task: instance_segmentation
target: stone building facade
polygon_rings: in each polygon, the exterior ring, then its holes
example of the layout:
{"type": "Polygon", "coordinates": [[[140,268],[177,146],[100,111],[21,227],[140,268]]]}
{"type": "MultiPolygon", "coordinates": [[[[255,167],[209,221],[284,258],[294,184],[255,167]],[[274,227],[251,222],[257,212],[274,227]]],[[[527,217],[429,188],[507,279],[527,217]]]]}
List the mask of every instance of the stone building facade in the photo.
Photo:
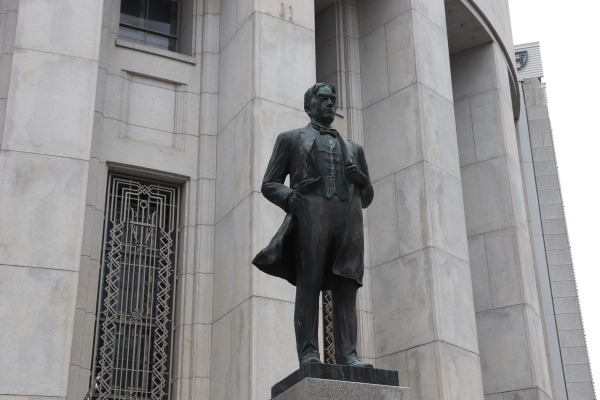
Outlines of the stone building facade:
{"type": "Polygon", "coordinates": [[[564,250],[565,237],[544,236],[565,221],[543,198],[561,198],[550,178],[541,178],[547,143],[533,127],[544,126],[533,81],[518,82],[507,0],[62,0],[1,0],[0,5],[0,357],[0,399],[82,399],[89,391],[95,398],[154,398],[227,400],[268,398],[270,386],[297,368],[293,327],[294,288],[253,268],[250,261],[276,231],[284,214],[261,196],[260,185],[277,133],[307,124],[301,94],[317,80],[336,84],[340,106],[335,127],[365,148],[376,199],[365,212],[366,272],[358,303],[360,356],[378,367],[398,370],[401,385],[411,387],[412,399],[593,399],[593,386],[579,379],[587,355],[580,323],[573,280],[554,246],[564,250]],[[525,158],[523,123],[531,134],[531,158],[525,158]],[[540,273],[540,255],[547,257],[547,277],[540,273]]]}
{"type": "Polygon", "coordinates": [[[530,223],[530,232],[535,260],[538,272],[538,289],[544,315],[546,344],[548,356],[551,361],[556,399],[590,398],[595,399],[594,389],[587,352],[566,225],[547,103],[546,86],[542,81],[543,73],[540,46],[538,42],[515,45],[516,64],[521,94],[521,116],[518,122],[523,178],[526,186],[530,223]]]}

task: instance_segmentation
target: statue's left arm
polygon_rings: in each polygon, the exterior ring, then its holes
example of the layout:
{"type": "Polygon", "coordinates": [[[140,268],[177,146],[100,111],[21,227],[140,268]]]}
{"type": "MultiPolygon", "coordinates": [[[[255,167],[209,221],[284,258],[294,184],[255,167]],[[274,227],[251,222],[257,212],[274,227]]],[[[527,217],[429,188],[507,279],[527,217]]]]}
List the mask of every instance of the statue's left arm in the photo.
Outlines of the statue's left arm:
{"type": "Polygon", "coordinates": [[[373,199],[374,195],[374,191],[370,181],[370,178],[367,164],[363,149],[361,146],[358,146],[358,151],[356,163],[360,171],[366,176],[367,180],[366,184],[359,188],[361,199],[362,208],[367,208],[371,203],[373,199]]]}

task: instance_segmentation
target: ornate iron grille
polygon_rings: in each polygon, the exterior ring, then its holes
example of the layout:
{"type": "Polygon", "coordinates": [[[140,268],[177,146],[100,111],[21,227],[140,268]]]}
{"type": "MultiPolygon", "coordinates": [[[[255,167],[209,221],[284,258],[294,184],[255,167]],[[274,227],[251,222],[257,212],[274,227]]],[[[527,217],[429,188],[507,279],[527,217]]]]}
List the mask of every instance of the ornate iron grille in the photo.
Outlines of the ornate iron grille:
{"type": "Polygon", "coordinates": [[[333,321],[333,305],[332,292],[329,290],[322,290],[323,316],[323,328],[324,350],[324,363],[335,364],[335,349],[334,344],[333,321]]]}
{"type": "Polygon", "coordinates": [[[170,393],[173,301],[175,290],[175,266],[178,230],[179,198],[179,187],[112,175],[110,175],[107,196],[101,284],[96,332],[96,349],[94,353],[93,371],[97,381],[96,399],[166,400],[170,398],[170,393]]]}

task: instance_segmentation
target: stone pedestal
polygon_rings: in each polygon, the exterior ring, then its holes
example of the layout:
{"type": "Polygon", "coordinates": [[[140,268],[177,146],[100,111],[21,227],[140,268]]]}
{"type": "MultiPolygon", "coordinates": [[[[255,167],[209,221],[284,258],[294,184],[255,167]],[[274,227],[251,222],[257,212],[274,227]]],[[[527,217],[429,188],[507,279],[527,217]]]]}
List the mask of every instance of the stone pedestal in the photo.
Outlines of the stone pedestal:
{"type": "Polygon", "coordinates": [[[364,368],[338,365],[311,363],[303,366],[276,384],[271,389],[272,399],[280,400],[321,399],[342,399],[347,400],[368,398],[375,400],[380,399],[385,400],[389,399],[400,400],[408,399],[408,388],[399,388],[398,371],[370,368],[364,368]]]}
{"type": "Polygon", "coordinates": [[[331,380],[314,378],[304,378],[303,380],[273,399],[274,400],[359,400],[367,399],[374,400],[410,400],[410,389],[396,386],[379,385],[355,382],[331,380]]]}

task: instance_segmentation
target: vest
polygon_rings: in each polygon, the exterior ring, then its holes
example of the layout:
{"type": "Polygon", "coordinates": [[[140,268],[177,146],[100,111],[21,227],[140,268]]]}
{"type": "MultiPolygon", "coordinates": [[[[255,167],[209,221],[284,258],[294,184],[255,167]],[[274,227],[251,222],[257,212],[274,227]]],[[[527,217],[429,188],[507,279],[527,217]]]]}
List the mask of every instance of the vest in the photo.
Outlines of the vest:
{"type": "Polygon", "coordinates": [[[315,183],[315,192],[320,195],[326,198],[332,198],[335,194],[342,200],[348,200],[349,186],[345,173],[341,148],[341,144],[339,139],[328,134],[318,133],[313,148],[313,159],[321,179],[315,183]]]}

